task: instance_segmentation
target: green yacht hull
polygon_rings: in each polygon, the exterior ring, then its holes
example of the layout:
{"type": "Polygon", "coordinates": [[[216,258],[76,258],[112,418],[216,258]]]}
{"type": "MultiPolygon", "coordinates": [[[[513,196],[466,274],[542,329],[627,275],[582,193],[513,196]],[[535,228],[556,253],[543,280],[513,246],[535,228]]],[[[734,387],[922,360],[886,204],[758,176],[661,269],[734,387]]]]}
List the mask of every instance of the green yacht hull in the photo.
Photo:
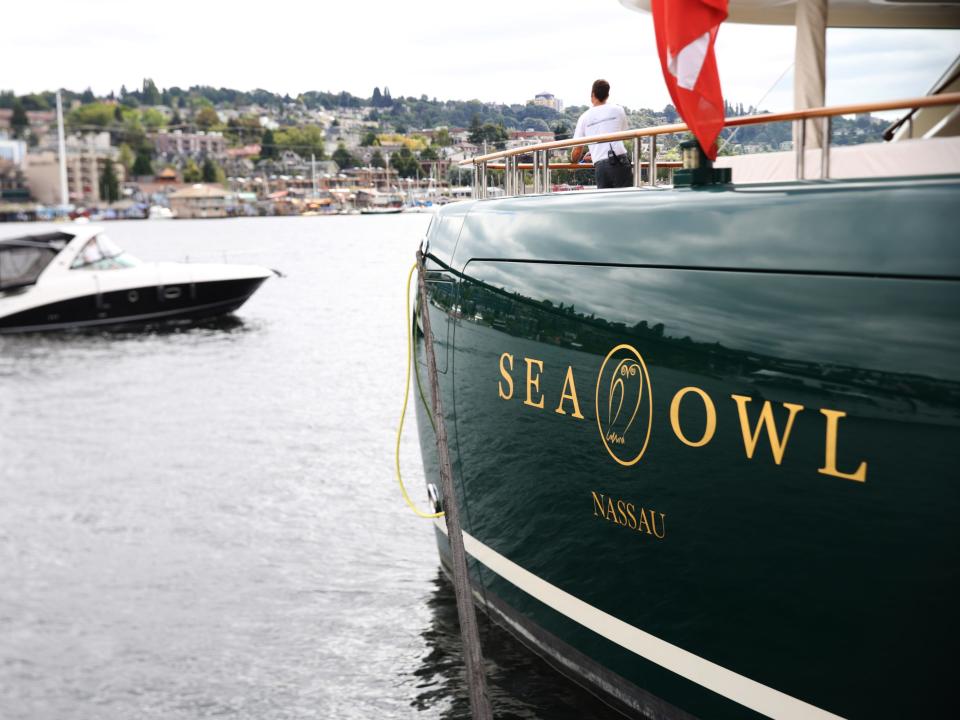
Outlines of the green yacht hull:
{"type": "MultiPolygon", "coordinates": [[[[630,715],[650,717],[892,717],[945,715],[954,707],[952,651],[960,639],[957,611],[960,492],[960,250],[953,218],[960,195],[960,178],[559,194],[461,203],[443,209],[431,225],[426,242],[429,304],[448,434],[477,604],[552,664],[630,715]]],[[[427,480],[439,486],[432,422],[422,404],[417,415],[427,480]]],[[[419,371],[424,379],[423,338],[415,325],[419,371]]],[[[435,530],[442,557],[449,551],[440,524],[435,530]]]]}

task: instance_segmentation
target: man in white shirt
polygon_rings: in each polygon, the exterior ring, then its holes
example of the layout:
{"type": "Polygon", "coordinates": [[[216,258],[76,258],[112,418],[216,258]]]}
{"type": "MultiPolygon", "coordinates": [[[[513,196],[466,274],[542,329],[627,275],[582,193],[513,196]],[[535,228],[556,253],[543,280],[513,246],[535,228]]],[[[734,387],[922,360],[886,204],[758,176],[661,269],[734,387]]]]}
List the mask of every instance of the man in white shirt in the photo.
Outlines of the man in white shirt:
{"type": "MultiPolygon", "coordinates": [[[[621,106],[607,102],[610,86],[607,81],[600,79],[593,83],[591,94],[592,107],[582,114],[577,123],[573,138],[588,137],[612,133],[628,129],[627,117],[621,106]]],[[[633,174],[623,141],[589,143],[589,153],[595,166],[597,187],[601,189],[607,188],[628,187],[633,184],[633,174]]],[[[585,146],[577,146],[572,153],[573,162],[579,163],[584,156],[585,146]]]]}

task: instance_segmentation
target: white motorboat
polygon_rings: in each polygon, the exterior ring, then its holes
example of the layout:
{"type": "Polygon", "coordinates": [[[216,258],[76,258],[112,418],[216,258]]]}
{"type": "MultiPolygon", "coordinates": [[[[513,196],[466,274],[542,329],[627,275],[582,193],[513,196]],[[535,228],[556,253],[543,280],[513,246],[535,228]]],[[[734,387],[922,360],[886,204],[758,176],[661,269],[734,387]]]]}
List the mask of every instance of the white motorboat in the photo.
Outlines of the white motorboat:
{"type": "Polygon", "coordinates": [[[7,239],[0,239],[0,333],[24,332],[95,327],[139,325],[208,318],[232,312],[241,306],[273,272],[269,268],[247,265],[177,263],[145,263],[127,253],[110,240],[100,227],[93,225],[73,225],[66,229],[54,228],[7,239]]]}
{"type": "Polygon", "coordinates": [[[148,219],[153,220],[159,220],[174,219],[175,215],[171,209],[167,207],[158,205],[154,205],[149,208],[148,215],[148,219]]]}

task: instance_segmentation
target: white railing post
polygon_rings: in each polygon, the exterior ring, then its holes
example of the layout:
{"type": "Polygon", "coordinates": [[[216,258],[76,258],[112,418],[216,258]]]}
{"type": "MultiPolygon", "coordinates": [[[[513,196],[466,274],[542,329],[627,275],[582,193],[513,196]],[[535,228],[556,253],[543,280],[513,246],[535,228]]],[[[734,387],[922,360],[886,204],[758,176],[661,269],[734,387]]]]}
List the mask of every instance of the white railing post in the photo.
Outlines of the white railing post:
{"type": "Polygon", "coordinates": [[[657,166],[656,158],[657,152],[657,135],[651,135],[650,138],[649,157],[648,170],[648,181],[650,186],[653,187],[656,185],[657,166]]]}

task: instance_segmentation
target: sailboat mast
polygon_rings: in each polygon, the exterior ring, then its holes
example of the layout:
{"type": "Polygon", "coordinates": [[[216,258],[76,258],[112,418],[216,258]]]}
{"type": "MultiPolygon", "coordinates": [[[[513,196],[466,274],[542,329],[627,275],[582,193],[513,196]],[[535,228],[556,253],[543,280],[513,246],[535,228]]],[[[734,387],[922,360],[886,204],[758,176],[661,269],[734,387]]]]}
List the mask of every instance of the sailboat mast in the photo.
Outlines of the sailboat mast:
{"type": "Polygon", "coordinates": [[[69,200],[67,180],[66,155],[62,102],[61,91],[58,90],[56,94],[56,106],[57,112],[58,134],[59,172],[61,202],[61,206],[65,208],[69,205],[69,200]]]}

